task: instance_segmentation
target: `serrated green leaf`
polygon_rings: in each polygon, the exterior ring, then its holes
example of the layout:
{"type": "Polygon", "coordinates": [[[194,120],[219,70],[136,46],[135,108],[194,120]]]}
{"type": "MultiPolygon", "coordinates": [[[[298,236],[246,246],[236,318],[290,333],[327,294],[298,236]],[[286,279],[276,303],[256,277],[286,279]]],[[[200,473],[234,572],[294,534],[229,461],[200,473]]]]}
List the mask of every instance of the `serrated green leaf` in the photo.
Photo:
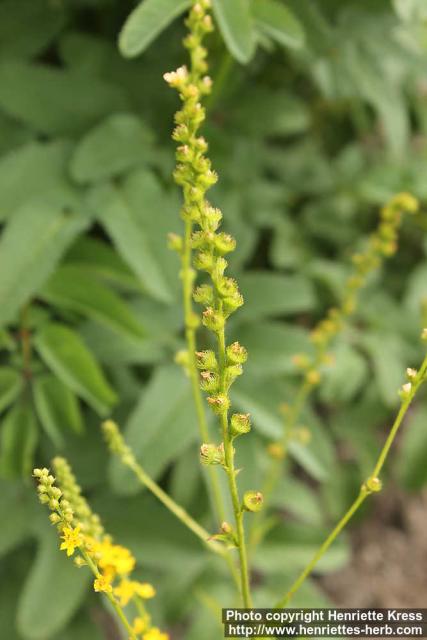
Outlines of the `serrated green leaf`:
{"type": "Polygon", "coordinates": [[[36,377],[32,386],[35,405],[38,417],[44,429],[58,448],[64,445],[63,434],[65,428],[80,434],[83,430],[83,423],[78,400],[71,390],[57,377],[50,375],[36,377]]]}
{"type": "Polygon", "coordinates": [[[139,164],[144,163],[150,158],[153,136],[150,130],[135,115],[123,113],[112,115],[92,129],[78,144],[71,159],[70,170],[72,177],[78,182],[83,183],[97,181],[115,176],[139,164]]]}
{"type": "Polygon", "coordinates": [[[9,367],[0,367],[0,412],[10,405],[16,398],[19,394],[23,387],[23,379],[19,372],[9,367]]]}
{"type": "Polygon", "coordinates": [[[255,51],[256,44],[254,30],[250,10],[249,0],[213,0],[213,8],[214,14],[225,42],[230,52],[236,59],[240,63],[245,64],[250,61],[255,51]]]}
{"type": "Polygon", "coordinates": [[[79,233],[89,225],[88,216],[67,212],[53,200],[40,201],[23,206],[7,224],[0,241],[0,325],[12,320],[18,311],[38,289],[51,274],[63,253],[79,233]]]}
{"type": "MultiPolygon", "coordinates": [[[[100,222],[105,228],[123,259],[126,261],[140,279],[145,289],[154,297],[165,302],[170,302],[172,298],[171,290],[163,273],[163,266],[158,260],[158,255],[153,249],[152,244],[147,236],[140,210],[146,208],[152,216],[150,195],[146,192],[146,200],[140,202],[138,208],[129,203],[123,190],[112,185],[106,185],[92,190],[90,202],[100,222]]],[[[158,207],[157,201],[154,206],[158,207]]],[[[164,243],[166,247],[166,237],[164,243]]]]}
{"type": "Polygon", "coordinates": [[[171,22],[188,8],[191,4],[190,0],[143,0],[128,17],[120,33],[119,40],[119,48],[122,54],[126,57],[135,57],[144,51],[151,43],[171,22]]]}
{"type": "Polygon", "coordinates": [[[104,374],[80,337],[76,332],[65,326],[58,323],[52,323],[43,326],[34,339],[35,348],[51,370],[71,389],[82,398],[97,412],[102,416],[106,416],[117,400],[116,395],[105,378],[104,374]]]}
{"type": "Polygon", "coordinates": [[[28,405],[17,405],[11,409],[2,422],[0,433],[0,472],[4,477],[11,478],[17,477],[21,475],[26,476],[30,473],[33,462],[33,457],[38,438],[38,428],[33,413],[28,405]]]}
{"type": "Polygon", "coordinates": [[[98,78],[45,65],[27,64],[14,61],[4,61],[0,66],[0,85],[2,89],[0,96],[0,106],[7,113],[39,132],[52,135],[78,133],[93,125],[102,118],[113,112],[127,110],[127,99],[121,89],[98,78]]]}
{"type": "MultiPolygon", "coordinates": [[[[173,459],[188,447],[190,443],[198,437],[197,425],[189,382],[177,366],[159,367],[149,383],[143,390],[140,400],[132,414],[124,430],[124,435],[133,452],[142,463],[150,475],[157,477],[173,459]]],[[[113,480],[117,491],[126,493],[141,489],[141,486],[130,471],[124,467],[120,461],[113,460],[113,480]]]]}
{"type": "Polygon", "coordinates": [[[43,288],[39,295],[42,299],[54,305],[80,313],[120,333],[139,338],[143,337],[144,333],[141,323],[136,317],[129,306],[113,291],[99,281],[88,268],[69,265],[65,265],[58,268],[43,288]]]}
{"type": "Polygon", "coordinates": [[[34,563],[26,580],[18,602],[17,623],[19,632],[25,640],[44,640],[48,638],[61,636],[61,631],[77,609],[85,594],[90,576],[89,572],[84,570],[78,570],[70,558],[64,553],[59,551],[59,542],[56,529],[47,525],[43,528],[40,538],[40,545],[34,563]]]}

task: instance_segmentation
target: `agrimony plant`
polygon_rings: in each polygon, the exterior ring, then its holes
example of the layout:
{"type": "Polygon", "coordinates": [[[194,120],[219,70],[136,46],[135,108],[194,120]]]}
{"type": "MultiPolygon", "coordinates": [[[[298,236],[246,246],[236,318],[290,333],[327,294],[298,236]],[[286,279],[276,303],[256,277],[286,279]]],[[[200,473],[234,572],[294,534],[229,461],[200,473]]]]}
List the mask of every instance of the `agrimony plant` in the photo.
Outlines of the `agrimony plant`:
{"type": "MultiPolygon", "coordinates": [[[[207,191],[216,183],[218,178],[207,155],[207,143],[203,137],[198,136],[199,129],[205,118],[205,111],[200,100],[211,91],[212,81],[207,75],[206,50],[202,45],[202,37],[212,29],[211,18],[206,12],[210,5],[210,0],[202,0],[194,3],[187,22],[190,32],[184,42],[190,53],[191,70],[184,66],[173,72],[165,74],[165,81],[179,92],[183,107],[175,116],[176,126],[172,138],[179,143],[177,151],[177,165],[174,175],[176,183],[182,187],[184,198],[182,216],[185,222],[184,238],[173,237],[171,242],[181,256],[189,369],[193,384],[196,385],[196,365],[200,372],[200,388],[208,393],[207,400],[220,425],[222,440],[220,444],[204,442],[201,447],[201,462],[209,466],[220,465],[225,470],[234,514],[235,528],[224,522],[219,535],[237,546],[239,555],[241,592],[244,606],[251,606],[248,563],[244,525],[244,511],[259,511],[263,500],[261,492],[248,492],[241,500],[237,486],[234,442],[236,438],[250,430],[249,417],[241,414],[229,415],[231,406],[229,390],[236,378],[241,375],[247,356],[246,350],[238,342],[226,345],[226,325],[228,318],[244,303],[236,281],[226,275],[227,262],[224,256],[234,250],[236,242],[230,235],[219,230],[222,217],[221,211],[210,204],[206,198],[207,191]],[[191,294],[197,303],[203,305],[202,324],[215,338],[216,350],[196,351],[194,333],[199,321],[191,307],[191,294]],[[195,253],[193,261],[194,270],[208,273],[208,282],[200,285],[192,292],[196,274],[190,263],[193,249],[195,253]]],[[[198,405],[198,396],[195,390],[195,397],[198,405]]]]}
{"type": "Polygon", "coordinates": [[[93,585],[94,591],[105,595],[121,623],[132,640],[168,640],[169,636],[152,625],[150,616],[146,608],[146,601],[155,596],[155,588],[149,583],[142,583],[131,578],[136,562],[129,549],[114,543],[112,537],[106,534],[98,515],[93,513],[86,499],[82,496],[81,489],[66,460],[62,458],[55,458],[52,462],[56,476],[50,474],[48,468],[34,469],[33,474],[38,484],[37,488],[40,502],[48,506],[50,511],[49,520],[57,528],[61,541],[60,550],[65,552],[68,557],[72,557],[77,568],[88,567],[94,576],[93,585]],[[129,620],[123,609],[132,603],[134,611],[133,620],[129,620]]]}

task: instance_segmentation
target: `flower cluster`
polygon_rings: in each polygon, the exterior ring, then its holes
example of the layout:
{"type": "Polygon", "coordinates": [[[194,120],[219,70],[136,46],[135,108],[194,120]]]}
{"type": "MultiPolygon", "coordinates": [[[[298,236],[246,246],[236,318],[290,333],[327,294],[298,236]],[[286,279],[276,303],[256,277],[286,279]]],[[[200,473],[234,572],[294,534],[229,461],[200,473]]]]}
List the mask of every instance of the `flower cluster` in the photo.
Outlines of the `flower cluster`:
{"type": "Polygon", "coordinates": [[[104,593],[116,609],[120,611],[132,601],[136,608],[137,614],[131,626],[122,612],[121,617],[133,639],[140,637],[144,640],[168,640],[168,635],[151,625],[151,620],[143,602],[155,596],[155,588],[150,584],[133,580],[131,576],[136,564],[135,559],[127,548],[114,543],[112,538],[106,534],[98,516],[92,512],[79,487],[68,463],[63,458],[55,458],[54,465],[58,475],[57,479],[46,468],[33,470],[33,475],[38,481],[38,492],[40,501],[48,506],[51,511],[49,518],[52,524],[56,525],[60,539],[60,550],[64,551],[68,557],[74,556],[74,562],[79,567],[88,566],[94,574],[93,591],[104,593]]]}

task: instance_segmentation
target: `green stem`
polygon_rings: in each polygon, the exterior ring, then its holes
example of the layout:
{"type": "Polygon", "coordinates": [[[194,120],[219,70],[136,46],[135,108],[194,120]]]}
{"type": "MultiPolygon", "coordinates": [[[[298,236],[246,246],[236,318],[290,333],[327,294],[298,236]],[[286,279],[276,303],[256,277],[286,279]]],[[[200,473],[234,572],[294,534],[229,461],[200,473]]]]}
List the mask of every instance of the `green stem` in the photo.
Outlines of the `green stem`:
{"type": "Polygon", "coordinates": [[[145,471],[135,460],[123,460],[124,464],[128,466],[135,474],[142,484],[153,493],[166,508],[172,513],[188,528],[212,551],[222,556],[226,555],[225,549],[218,543],[210,539],[210,534],[189,515],[188,512],[175,502],[145,471]]]}
{"type": "Polygon", "coordinates": [[[294,594],[302,585],[331,545],[345,526],[364,501],[368,494],[366,491],[361,490],[357,498],[333,530],[329,535],[303,571],[296,580],[283,598],[276,603],[275,608],[282,608],[286,606],[294,594]]]}
{"type": "MultiPolygon", "coordinates": [[[[394,441],[405,416],[419,388],[424,382],[427,369],[427,354],[412,385],[408,397],[403,400],[401,406],[379,455],[373,471],[367,482],[363,484],[358,496],[351,506],[328,536],[307,566],[296,580],[287,593],[276,605],[276,608],[285,607],[293,595],[312,572],[314,568],[346,525],[362,504],[367,496],[371,494],[373,490],[369,488],[369,481],[372,480],[379,482],[379,475],[385,463],[392,445],[394,441]]],[[[379,483],[377,491],[381,488],[379,483]]]]}
{"type": "MultiPolygon", "coordinates": [[[[121,607],[117,601],[111,593],[105,592],[105,596],[107,597],[126,630],[129,634],[129,637],[133,640],[138,640],[137,637],[129,623],[121,607]]],[[[84,559],[96,578],[102,577],[96,565],[83,547],[79,547],[79,550],[84,559]]]]}
{"type": "MultiPolygon", "coordinates": [[[[240,502],[236,479],[236,472],[234,462],[234,449],[229,431],[228,412],[221,413],[221,424],[224,446],[225,462],[225,466],[232,503],[236,527],[236,531],[240,564],[240,574],[241,592],[244,606],[248,608],[252,607],[252,603],[250,591],[248,564],[243,517],[244,515],[240,502]]],[[[217,333],[219,365],[220,389],[222,393],[226,393],[225,373],[226,361],[225,333],[223,329],[217,333]]]]}

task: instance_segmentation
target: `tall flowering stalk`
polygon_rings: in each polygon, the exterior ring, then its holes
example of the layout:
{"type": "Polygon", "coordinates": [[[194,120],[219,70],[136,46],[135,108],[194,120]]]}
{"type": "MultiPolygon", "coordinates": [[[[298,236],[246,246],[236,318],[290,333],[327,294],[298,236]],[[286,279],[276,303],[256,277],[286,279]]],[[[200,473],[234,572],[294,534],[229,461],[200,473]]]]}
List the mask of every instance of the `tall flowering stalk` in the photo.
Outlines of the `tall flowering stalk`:
{"type": "MultiPolygon", "coordinates": [[[[186,22],[189,32],[183,42],[190,55],[190,68],[183,66],[174,72],[165,74],[165,80],[180,91],[183,107],[176,115],[177,126],[173,134],[173,139],[180,143],[176,155],[178,164],[175,174],[176,182],[183,186],[184,202],[181,212],[185,225],[184,237],[173,234],[169,235],[170,247],[179,253],[181,260],[181,273],[185,331],[187,349],[184,362],[190,376],[200,435],[202,442],[209,440],[209,433],[205,409],[199,385],[195,356],[196,346],[196,331],[200,323],[198,316],[194,313],[192,299],[194,282],[196,275],[192,265],[193,248],[192,239],[195,223],[192,209],[199,196],[201,189],[207,189],[215,180],[214,174],[209,171],[208,161],[203,155],[207,148],[207,144],[204,138],[198,136],[198,132],[205,118],[205,112],[200,102],[201,98],[209,94],[212,84],[210,77],[206,75],[208,68],[206,61],[207,51],[203,44],[205,36],[213,30],[212,20],[207,11],[210,5],[208,0],[194,2],[186,22]],[[183,168],[191,164],[198,177],[198,183],[187,180],[181,172],[183,168]]],[[[218,521],[224,520],[225,512],[219,480],[215,468],[208,469],[213,504],[218,521]]]]}
{"type": "MultiPolygon", "coordinates": [[[[370,237],[365,251],[352,255],[353,271],[346,281],[345,293],[339,306],[330,308],[326,316],[316,326],[311,334],[311,340],[314,346],[314,354],[298,354],[294,356],[293,361],[302,374],[301,382],[294,396],[293,402],[282,406],[284,420],[281,440],[270,445],[269,450],[272,460],[266,476],[263,492],[267,499],[274,489],[280,476],[283,461],[289,441],[306,433],[297,425],[305,404],[313,391],[321,383],[323,366],[332,364],[332,359],[328,351],[333,341],[342,330],[346,321],[356,310],[359,292],[365,285],[370,274],[381,265],[382,261],[396,253],[398,236],[403,214],[416,214],[419,206],[417,201],[410,193],[400,193],[392,198],[383,208],[380,213],[380,221],[376,230],[370,237]]],[[[261,517],[253,531],[253,543],[256,544],[262,536],[261,517]]]]}
{"type": "Polygon", "coordinates": [[[106,596],[131,640],[169,640],[169,635],[151,624],[151,618],[145,607],[145,601],[155,596],[155,590],[152,585],[134,580],[131,575],[135,567],[135,559],[128,549],[114,543],[112,537],[106,534],[98,515],[93,513],[82,493],[70,466],[65,459],[57,457],[52,461],[56,477],[50,474],[48,468],[34,469],[33,474],[39,484],[37,488],[40,502],[47,505],[51,512],[49,518],[52,525],[56,526],[60,540],[60,550],[65,552],[68,557],[73,557],[75,565],[80,568],[87,565],[94,577],[93,590],[106,596]],[[131,623],[124,610],[132,603],[135,612],[131,623]]]}
{"type": "Polygon", "coordinates": [[[194,333],[190,332],[189,351],[190,370],[193,382],[196,378],[196,365],[200,370],[200,387],[208,394],[207,401],[219,421],[223,441],[218,445],[204,441],[201,450],[201,459],[204,464],[222,466],[226,472],[236,527],[224,522],[217,537],[238,548],[240,563],[240,579],[243,602],[246,607],[251,606],[248,565],[244,526],[244,511],[259,511],[263,496],[258,492],[249,492],[240,500],[236,479],[234,439],[250,430],[249,416],[241,414],[230,415],[229,390],[234,381],[242,372],[242,366],[247,357],[246,350],[236,342],[227,346],[225,332],[227,318],[244,303],[236,282],[225,274],[227,262],[224,256],[235,249],[235,241],[229,234],[219,231],[222,215],[220,210],[211,206],[206,197],[207,190],[216,183],[218,178],[205,154],[208,147],[204,137],[198,137],[199,129],[205,118],[205,112],[200,100],[211,91],[212,81],[206,74],[206,50],[201,46],[202,36],[213,28],[210,16],[206,13],[210,6],[209,0],[200,0],[193,4],[187,23],[190,33],[184,41],[190,52],[192,64],[190,72],[185,66],[164,76],[170,86],[178,90],[183,106],[175,117],[177,125],[173,133],[173,139],[178,142],[177,157],[178,164],[174,173],[175,182],[183,188],[184,202],[182,213],[185,222],[185,239],[174,237],[171,242],[181,255],[187,332],[190,324],[193,332],[199,322],[192,309],[190,295],[205,308],[202,315],[202,324],[214,335],[217,350],[195,352],[194,333]],[[200,285],[193,291],[194,282],[198,271],[208,273],[208,282],[200,285]],[[193,250],[195,254],[192,267],[189,263],[193,250]]]}
{"type": "MultiPolygon", "coordinates": [[[[371,474],[363,483],[355,500],[320,547],[311,560],[284,596],[274,605],[279,608],[287,606],[291,599],[312,572],[317,564],[347,524],[365,501],[367,497],[374,493],[381,491],[382,485],[380,474],[385,463],[393,443],[407,413],[421,385],[426,382],[427,376],[427,355],[426,355],[419,370],[408,368],[406,372],[407,380],[398,392],[401,399],[401,405],[384,444],[381,450],[371,474]]],[[[423,329],[422,340],[427,341],[427,329],[423,329]]]]}

